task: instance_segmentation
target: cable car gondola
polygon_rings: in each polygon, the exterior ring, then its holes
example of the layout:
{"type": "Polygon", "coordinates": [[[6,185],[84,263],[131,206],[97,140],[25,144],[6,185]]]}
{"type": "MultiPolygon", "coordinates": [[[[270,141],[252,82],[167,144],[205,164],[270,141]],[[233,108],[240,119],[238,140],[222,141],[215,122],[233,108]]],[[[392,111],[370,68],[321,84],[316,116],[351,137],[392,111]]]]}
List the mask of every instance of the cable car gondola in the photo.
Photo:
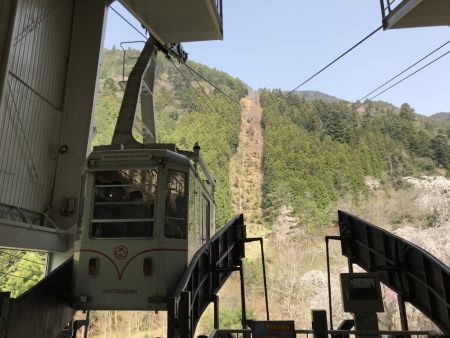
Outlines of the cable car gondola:
{"type": "Polygon", "coordinates": [[[214,179],[207,169],[200,153],[200,148],[197,143],[192,151],[180,151],[172,144],[156,144],[153,102],[153,89],[156,54],[159,44],[149,39],[129,76],[111,145],[95,147],[87,160],[83,192],[83,211],[74,248],[74,270],[72,306],[77,309],[90,310],[166,310],[167,298],[171,296],[195,252],[215,233],[214,179]],[[141,97],[143,119],[149,127],[142,143],[137,142],[132,135],[136,106],[141,97]]]}
{"type": "Polygon", "coordinates": [[[152,149],[151,145],[142,149],[116,149],[112,146],[96,150],[88,157],[88,167],[86,171],[84,209],[80,235],[75,244],[74,260],[76,273],[74,292],[76,308],[103,310],[111,309],[132,310],[164,310],[167,297],[171,295],[194,253],[214,234],[215,225],[214,202],[214,181],[208,172],[204,172],[198,169],[204,166],[200,154],[200,149],[197,145],[192,152],[180,152],[172,145],[152,149]]]}

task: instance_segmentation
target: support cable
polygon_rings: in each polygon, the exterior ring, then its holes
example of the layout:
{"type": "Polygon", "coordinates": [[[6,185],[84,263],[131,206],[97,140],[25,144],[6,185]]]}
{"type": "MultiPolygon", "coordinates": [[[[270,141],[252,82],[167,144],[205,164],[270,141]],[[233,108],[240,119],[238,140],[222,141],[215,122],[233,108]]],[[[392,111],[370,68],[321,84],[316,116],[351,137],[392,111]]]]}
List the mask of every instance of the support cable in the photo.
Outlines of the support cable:
{"type": "Polygon", "coordinates": [[[370,100],[372,100],[389,90],[394,87],[411,77],[440,59],[449,54],[450,54],[450,51],[447,51],[447,52],[443,54],[436,58],[417,70],[400,80],[395,83],[376,95],[370,98],[370,100]]]}
{"type": "Polygon", "coordinates": [[[32,280],[32,278],[30,278],[19,276],[5,272],[1,272],[0,270],[0,275],[5,275],[13,277],[22,279],[28,281],[28,280],[32,280]]]}
{"type": "Polygon", "coordinates": [[[25,258],[24,258],[20,256],[14,255],[4,251],[2,251],[1,253],[0,251],[0,255],[4,254],[9,256],[12,257],[17,258],[17,259],[26,261],[40,265],[45,265],[45,262],[39,262],[25,258]]]}
{"type": "Polygon", "coordinates": [[[111,6],[108,7],[114,12],[127,23],[132,28],[139,34],[144,38],[147,39],[149,38],[137,28],[127,19],[114,8],[111,6]]]}
{"type": "Polygon", "coordinates": [[[431,52],[402,71],[382,84],[360,99],[361,102],[368,97],[394,80],[396,79],[415,66],[435,53],[442,48],[450,43],[450,40],[449,40],[443,44],[435,49],[431,52]]]}
{"type": "Polygon", "coordinates": [[[31,269],[21,267],[17,266],[14,266],[14,269],[18,269],[19,270],[31,272],[37,275],[42,275],[44,272],[39,271],[31,269]]]}
{"type": "Polygon", "coordinates": [[[203,87],[195,76],[193,72],[189,69],[191,68],[187,68],[191,75],[193,77],[197,84],[201,89],[203,93],[208,100],[214,108],[215,111],[220,114],[220,112],[216,105],[215,104],[212,100],[211,98],[206,92],[205,88],[203,87]]]}
{"type": "Polygon", "coordinates": [[[184,65],[192,72],[194,73],[202,79],[207,82],[217,90],[223,95],[231,101],[236,104],[240,105],[240,102],[234,98],[227,94],[217,86],[200,73],[191,67],[189,64],[185,63],[184,65]]]}
{"type": "Polygon", "coordinates": [[[318,71],[300,84],[292,90],[288,92],[285,96],[288,96],[304,85],[317,76],[332,65],[349,53],[353,50],[371,37],[383,28],[383,26],[381,25],[370,33],[365,37],[346,51],[340,55],[332,61],[318,71]]]}
{"type": "MultiPolygon", "coordinates": [[[[201,94],[199,92],[192,84],[186,76],[181,70],[175,63],[172,59],[169,59],[170,61],[181,75],[185,81],[186,81],[199,97],[200,98],[203,100],[203,98],[201,94]]],[[[213,110],[220,114],[219,110],[218,112],[215,106],[213,104],[213,110]]],[[[210,108],[211,108],[209,104],[205,101],[209,107],[210,108]]]]}
{"type": "MultiPolygon", "coordinates": [[[[190,71],[194,73],[212,86],[223,95],[231,101],[236,104],[240,105],[240,102],[226,93],[208,79],[185,62],[181,63],[186,66],[190,71]]],[[[108,7],[115,13],[123,20],[140,35],[146,39],[148,39],[148,37],[143,33],[134,25],[114,8],[111,6],[108,7]]],[[[166,53],[167,51],[170,55],[170,51],[166,49],[166,53]]],[[[165,48],[165,45],[161,47],[165,48]]],[[[172,59],[171,62],[173,63],[172,59]]]]}

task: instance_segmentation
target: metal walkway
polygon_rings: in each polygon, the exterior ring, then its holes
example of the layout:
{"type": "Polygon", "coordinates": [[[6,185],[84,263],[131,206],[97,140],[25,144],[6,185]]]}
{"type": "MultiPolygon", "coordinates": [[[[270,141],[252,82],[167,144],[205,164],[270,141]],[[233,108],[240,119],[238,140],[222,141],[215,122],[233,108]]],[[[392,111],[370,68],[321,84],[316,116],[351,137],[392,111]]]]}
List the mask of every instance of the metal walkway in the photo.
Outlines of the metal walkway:
{"type": "MultiPolygon", "coordinates": [[[[445,335],[450,334],[450,268],[426,251],[419,247],[389,232],[348,213],[339,210],[339,226],[341,238],[342,254],[348,258],[350,264],[357,264],[366,271],[378,272],[381,282],[397,293],[401,298],[401,303],[409,302],[439,327],[445,335]]],[[[403,329],[407,329],[407,317],[400,312],[403,329]]]]}
{"type": "Polygon", "coordinates": [[[0,293],[0,338],[51,337],[57,337],[68,323],[72,320],[75,312],[69,305],[73,263],[71,258],[29,290],[17,298],[9,298],[9,293],[0,293]]]}
{"type": "Polygon", "coordinates": [[[244,245],[246,234],[243,216],[242,214],[235,217],[196,253],[178,286],[173,297],[169,299],[168,308],[168,337],[190,338],[194,336],[195,329],[205,309],[211,302],[215,302],[215,326],[217,326],[217,293],[233,271],[242,271],[242,259],[245,255],[244,245]]]}

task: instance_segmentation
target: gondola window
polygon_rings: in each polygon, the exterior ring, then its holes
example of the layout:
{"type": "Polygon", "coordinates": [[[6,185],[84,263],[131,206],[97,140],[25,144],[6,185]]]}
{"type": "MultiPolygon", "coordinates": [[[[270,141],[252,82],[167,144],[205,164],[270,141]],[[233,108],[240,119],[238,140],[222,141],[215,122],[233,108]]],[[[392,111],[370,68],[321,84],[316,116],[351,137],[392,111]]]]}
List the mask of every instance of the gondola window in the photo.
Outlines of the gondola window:
{"type": "Polygon", "coordinates": [[[103,171],[95,173],[96,183],[94,189],[91,234],[92,238],[116,238],[121,237],[132,238],[153,237],[154,215],[157,186],[157,171],[153,169],[137,170],[103,171]]]}
{"type": "Polygon", "coordinates": [[[186,192],[186,185],[187,175],[186,173],[174,170],[168,170],[167,178],[166,193],[165,227],[165,231],[164,232],[166,237],[171,238],[186,239],[187,235],[186,216],[187,216],[186,199],[187,199],[186,192]]]}

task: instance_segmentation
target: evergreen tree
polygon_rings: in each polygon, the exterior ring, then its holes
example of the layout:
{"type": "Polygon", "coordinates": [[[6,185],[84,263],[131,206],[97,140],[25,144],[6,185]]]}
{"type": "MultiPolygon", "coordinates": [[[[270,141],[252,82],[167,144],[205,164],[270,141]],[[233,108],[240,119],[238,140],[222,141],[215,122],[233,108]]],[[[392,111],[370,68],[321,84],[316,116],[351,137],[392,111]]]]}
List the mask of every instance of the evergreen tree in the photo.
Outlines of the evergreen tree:
{"type": "Polygon", "coordinates": [[[403,103],[401,106],[400,110],[399,115],[402,119],[409,121],[415,121],[416,117],[416,115],[414,109],[407,103],[403,103]]]}
{"type": "Polygon", "coordinates": [[[433,157],[436,162],[441,165],[445,167],[450,163],[450,147],[448,143],[448,139],[443,135],[439,134],[430,141],[430,146],[433,151],[433,157]]]}

